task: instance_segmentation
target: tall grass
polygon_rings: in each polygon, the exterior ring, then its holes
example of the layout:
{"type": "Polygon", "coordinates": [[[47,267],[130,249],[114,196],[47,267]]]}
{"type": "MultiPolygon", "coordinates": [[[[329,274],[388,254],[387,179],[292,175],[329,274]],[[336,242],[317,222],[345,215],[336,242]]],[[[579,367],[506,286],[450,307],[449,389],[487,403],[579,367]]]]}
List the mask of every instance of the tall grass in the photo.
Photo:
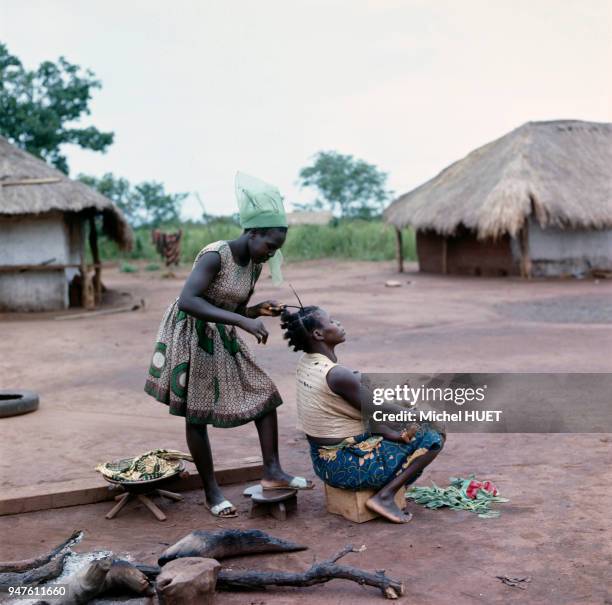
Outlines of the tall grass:
{"type": "MultiPolygon", "coordinates": [[[[284,257],[289,261],[295,261],[326,258],[333,258],[376,261],[393,259],[395,255],[395,230],[380,221],[352,220],[343,220],[331,225],[301,225],[290,227],[286,242],[282,249],[284,257]]],[[[181,262],[190,263],[204,246],[213,241],[231,239],[240,235],[241,229],[236,225],[225,221],[208,225],[184,225],[181,252],[181,262]]],[[[129,253],[121,253],[115,244],[102,236],[100,243],[102,260],[111,260],[142,259],[152,261],[160,259],[151,241],[150,229],[137,229],[134,234],[135,242],[133,251],[129,253]]],[[[416,259],[416,249],[414,231],[406,229],[403,234],[404,258],[412,260],[416,259]]]]}
{"type": "MultiPolygon", "coordinates": [[[[335,258],[377,261],[394,259],[396,242],[394,229],[379,221],[352,220],[343,221],[336,225],[303,225],[290,228],[283,252],[284,256],[289,260],[317,259],[330,257],[335,258]]],[[[403,243],[405,258],[416,258],[416,253],[413,233],[406,231],[403,243]]]]}

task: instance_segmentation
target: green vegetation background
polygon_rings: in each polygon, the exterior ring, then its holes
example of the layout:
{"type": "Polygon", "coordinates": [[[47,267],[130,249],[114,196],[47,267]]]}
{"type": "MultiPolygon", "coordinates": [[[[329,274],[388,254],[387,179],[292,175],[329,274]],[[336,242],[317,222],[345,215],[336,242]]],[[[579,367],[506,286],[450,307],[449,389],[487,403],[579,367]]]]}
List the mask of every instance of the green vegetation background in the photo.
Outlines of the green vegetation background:
{"type": "MultiPolygon", "coordinates": [[[[297,225],[289,228],[286,242],[282,249],[284,257],[287,261],[296,261],[329,258],[376,261],[390,260],[395,257],[396,236],[393,228],[378,220],[347,219],[333,222],[328,225],[297,225]]],[[[196,224],[184,224],[179,227],[184,230],[181,248],[181,262],[191,263],[199,251],[210,242],[236,238],[241,232],[240,226],[228,221],[217,221],[208,225],[196,224]]],[[[135,242],[133,251],[129,253],[121,253],[113,242],[101,237],[101,254],[103,261],[137,259],[162,262],[151,241],[151,229],[142,228],[134,230],[135,242]]],[[[403,232],[403,244],[405,259],[416,260],[415,236],[412,230],[406,229],[403,232]]],[[[164,231],[175,231],[178,227],[165,227],[164,231]]]]}

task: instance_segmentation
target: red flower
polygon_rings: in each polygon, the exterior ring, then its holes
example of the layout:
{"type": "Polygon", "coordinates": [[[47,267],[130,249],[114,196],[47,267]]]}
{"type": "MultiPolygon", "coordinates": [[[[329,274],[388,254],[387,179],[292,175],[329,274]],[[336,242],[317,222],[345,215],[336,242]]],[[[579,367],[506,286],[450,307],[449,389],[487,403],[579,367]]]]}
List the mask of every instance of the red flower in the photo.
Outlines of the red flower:
{"type": "Polygon", "coordinates": [[[466,490],[466,494],[468,498],[472,499],[476,499],[479,489],[482,489],[494,496],[498,495],[498,490],[489,480],[482,482],[475,480],[471,480],[466,490]]]}
{"type": "Polygon", "coordinates": [[[477,497],[478,490],[484,485],[480,482],[475,480],[472,480],[468,486],[466,490],[466,494],[468,498],[473,499],[477,497]]]}
{"type": "Polygon", "coordinates": [[[499,493],[496,487],[489,481],[485,481],[482,486],[485,490],[495,496],[499,493]]]}

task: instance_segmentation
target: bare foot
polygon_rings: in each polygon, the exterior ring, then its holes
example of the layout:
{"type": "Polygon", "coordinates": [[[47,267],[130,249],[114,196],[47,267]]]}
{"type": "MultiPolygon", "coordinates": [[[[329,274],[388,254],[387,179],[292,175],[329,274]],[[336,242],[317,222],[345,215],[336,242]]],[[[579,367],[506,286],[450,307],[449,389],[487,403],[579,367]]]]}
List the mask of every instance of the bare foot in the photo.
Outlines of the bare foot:
{"type": "Polygon", "coordinates": [[[386,499],[376,495],[365,502],[366,507],[382,516],[392,522],[397,523],[408,523],[412,518],[412,513],[400,510],[392,498],[386,499]]]}

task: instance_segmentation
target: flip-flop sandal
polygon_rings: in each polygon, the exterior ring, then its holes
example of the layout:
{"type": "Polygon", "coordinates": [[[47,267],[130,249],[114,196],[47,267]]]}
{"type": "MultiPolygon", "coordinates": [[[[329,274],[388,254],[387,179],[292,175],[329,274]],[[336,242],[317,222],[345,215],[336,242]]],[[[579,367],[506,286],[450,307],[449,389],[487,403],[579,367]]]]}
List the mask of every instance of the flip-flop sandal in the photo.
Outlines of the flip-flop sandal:
{"type": "Polygon", "coordinates": [[[310,481],[303,477],[295,476],[288,482],[267,482],[261,481],[262,490],[266,491],[273,490],[284,490],[288,489],[301,490],[309,490],[314,488],[314,484],[310,481]]]}
{"type": "Polygon", "coordinates": [[[228,500],[224,500],[217,504],[212,506],[206,505],[208,509],[212,515],[218,518],[233,518],[238,516],[235,506],[228,500]],[[221,512],[228,509],[233,509],[234,513],[225,514],[221,514],[221,512]]]}

